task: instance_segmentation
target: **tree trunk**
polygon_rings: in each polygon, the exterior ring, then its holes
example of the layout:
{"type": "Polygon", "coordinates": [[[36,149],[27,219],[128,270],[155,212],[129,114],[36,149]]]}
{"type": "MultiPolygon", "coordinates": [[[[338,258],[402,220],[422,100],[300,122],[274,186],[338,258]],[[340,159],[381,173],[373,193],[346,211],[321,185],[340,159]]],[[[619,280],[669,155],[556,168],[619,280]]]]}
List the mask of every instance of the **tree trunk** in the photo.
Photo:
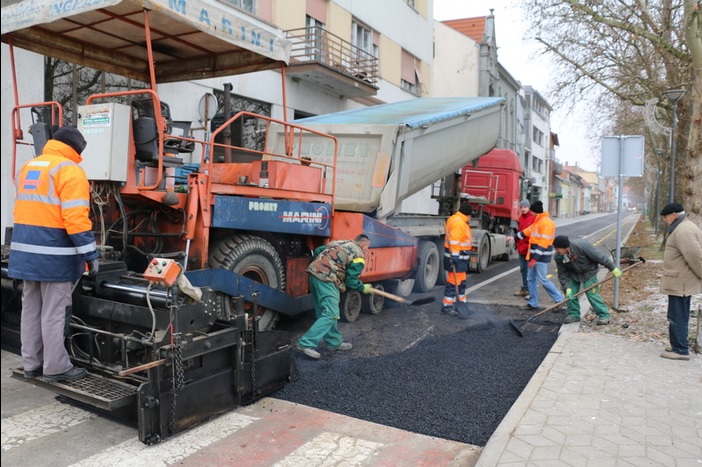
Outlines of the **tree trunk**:
{"type": "Polygon", "coordinates": [[[685,152],[685,165],[681,180],[682,196],[682,202],[690,218],[694,223],[702,228],[702,11],[697,0],[685,0],[685,32],[686,40],[692,59],[692,82],[685,100],[690,103],[690,124],[687,145],[685,152]]]}

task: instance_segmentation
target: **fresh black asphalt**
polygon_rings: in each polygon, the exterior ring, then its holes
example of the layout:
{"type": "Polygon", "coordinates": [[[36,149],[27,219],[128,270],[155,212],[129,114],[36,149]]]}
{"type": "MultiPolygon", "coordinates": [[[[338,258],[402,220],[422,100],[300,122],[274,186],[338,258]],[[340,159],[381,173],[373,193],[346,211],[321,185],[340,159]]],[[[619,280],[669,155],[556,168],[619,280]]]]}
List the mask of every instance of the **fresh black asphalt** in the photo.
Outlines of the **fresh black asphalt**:
{"type": "MultiPolygon", "coordinates": [[[[393,339],[381,325],[372,327],[378,330],[377,335],[369,338],[369,331],[354,338],[354,350],[347,352],[330,352],[321,347],[322,359],[314,360],[297,353],[298,378],[271,396],[281,399],[417,433],[480,446],[484,446],[521,393],[557,338],[557,332],[536,331],[526,328],[522,337],[509,323],[521,324],[528,315],[514,307],[483,305],[471,305],[473,315],[466,321],[438,315],[436,308],[428,309],[429,319],[438,323],[430,326],[431,332],[404,349],[375,355],[359,347],[370,340],[393,339]]],[[[404,319],[392,331],[396,333],[409,332],[407,326],[413,326],[413,321],[404,319]]],[[[559,323],[545,320],[547,330],[556,331],[559,323]]],[[[562,316],[549,314],[547,318],[562,322],[562,316]]],[[[362,317],[366,319],[377,319],[382,315],[362,317]]]]}

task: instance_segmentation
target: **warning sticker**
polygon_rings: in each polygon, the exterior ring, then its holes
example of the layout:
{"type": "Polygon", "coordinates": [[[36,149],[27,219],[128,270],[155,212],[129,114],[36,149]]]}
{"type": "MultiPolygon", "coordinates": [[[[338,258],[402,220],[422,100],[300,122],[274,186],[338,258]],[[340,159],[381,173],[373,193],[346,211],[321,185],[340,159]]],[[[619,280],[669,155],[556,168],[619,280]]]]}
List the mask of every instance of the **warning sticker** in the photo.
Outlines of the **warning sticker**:
{"type": "Polygon", "coordinates": [[[107,110],[103,111],[98,111],[90,113],[84,116],[82,124],[84,128],[109,127],[112,119],[111,112],[112,111],[107,110]]]}

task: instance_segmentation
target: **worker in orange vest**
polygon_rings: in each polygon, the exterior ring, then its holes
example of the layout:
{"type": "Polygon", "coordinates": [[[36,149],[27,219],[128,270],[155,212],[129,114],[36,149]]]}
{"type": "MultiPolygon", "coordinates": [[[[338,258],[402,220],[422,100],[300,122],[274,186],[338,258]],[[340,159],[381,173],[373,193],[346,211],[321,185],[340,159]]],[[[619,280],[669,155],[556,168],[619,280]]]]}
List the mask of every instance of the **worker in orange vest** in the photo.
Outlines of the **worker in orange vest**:
{"type": "Polygon", "coordinates": [[[448,273],[442,304],[442,313],[452,316],[459,316],[464,319],[468,317],[466,286],[467,273],[472,249],[472,232],[469,224],[472,208],[467,204],[462,204],[456,213],[447,219],[444,249],[444,267],[448,273]],[[460,306],[454,307],[455,302],[460,302],[460,306]]]}
{"type": "Polygon", "coordinates": [[[555,237],[556,227],[548,212],[544,212],[542,201],[536,201],[530,206],[530,210],[535,213],[536,217],[533,224],[525,229],[518,232],[516,236],[517,240],[528,238],[529,242],[529,247],[526,258],[528,262],[527,284],[529,289],[529,300],[525,308],[532,311],[540,310],[538,303],[538,293],[537,282],[542,285],[545,290],[556,303],[563,301],[565,297],[547,277],[547,267],[554,255],[553,241],[555,237]]]}

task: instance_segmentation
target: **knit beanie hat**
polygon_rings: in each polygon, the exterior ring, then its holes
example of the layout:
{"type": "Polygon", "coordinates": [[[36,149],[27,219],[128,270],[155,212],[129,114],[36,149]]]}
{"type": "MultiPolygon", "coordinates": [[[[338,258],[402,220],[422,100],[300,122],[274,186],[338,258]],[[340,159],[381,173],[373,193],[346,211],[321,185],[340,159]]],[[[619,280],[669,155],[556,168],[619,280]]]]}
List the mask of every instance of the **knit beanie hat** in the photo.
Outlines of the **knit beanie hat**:
{"type": "Polygon", "coordinates": [[[555,237],[553,245],[556,248],[568,248],[570,244],[569,239],[568,237],[564,235],[560,235],[555,237]]]}
{"type": "Polygon", "coordinates": [[[537,201],[533,203],[532,203],[529,209],[535,213],[539,214],[544,212],[543,208],[543,204],[541,201],[537,201]]]}
{"type": "Polygon", "coordinates": [[[74,126],[63,126],[56,131],[52,136],[52,139],[62,142],[70,146],[80,155],[85,148],[87,143],[80,131],[74,126]]]}
{"type": "Polygon", "coordinates": [[[470,205],[468,204],[463,204],[459,207],[458,211],[463,214],[467,216],[471,216],[472,214],[472,209],[470,205]]]}
{"type": "Polygon", "coordinates": [[[525,200],[521,200],[520,205],[521,208],[525,208],[530,206],[530,204],[528,200],[524,199],[525,200]]]}

